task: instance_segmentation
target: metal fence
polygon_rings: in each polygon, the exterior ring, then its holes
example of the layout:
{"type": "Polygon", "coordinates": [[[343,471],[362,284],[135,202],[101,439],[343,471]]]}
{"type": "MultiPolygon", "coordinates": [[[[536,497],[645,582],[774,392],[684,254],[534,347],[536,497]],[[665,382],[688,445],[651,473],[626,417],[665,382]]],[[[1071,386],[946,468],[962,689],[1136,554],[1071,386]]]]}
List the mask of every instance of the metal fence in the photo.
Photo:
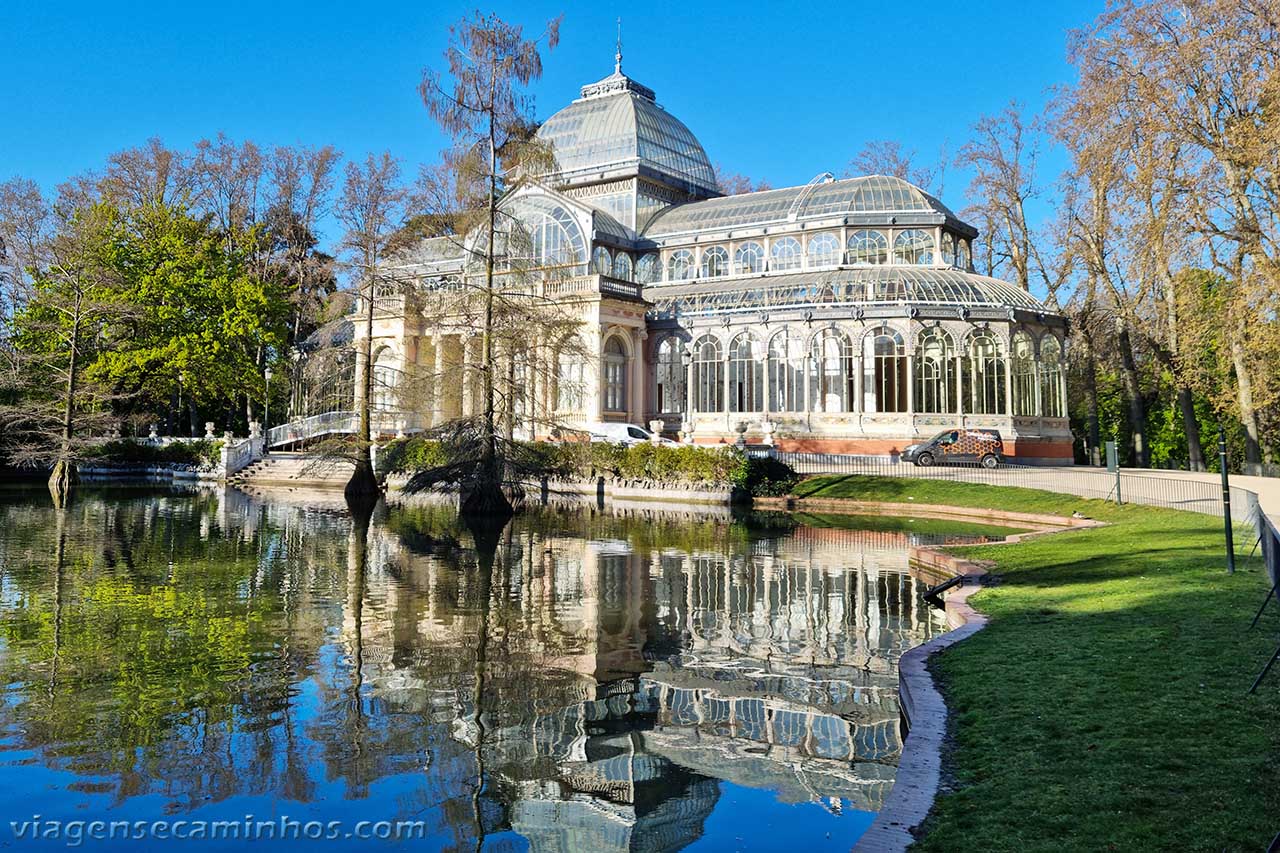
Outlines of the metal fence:
{"type": "MultiPolygon", "coordinates": [[[[1186,510],[1221,517],[1223,510],[1221,486],[1216,483],[1177,476],[1179,472],[1122,469],[1118,474],[1097,468],[1078,466],[1038,466],[1003,464],[989,470],[973,462],[921,467],[894,457],[780,451],[775,449],[753,448],[748,451],[756,455],[770,455],[803,474],[839,474],[918,478],[1037,489],[1092,498],[1186,510]]],[[[1233,520],[1240,525],[1255,528],[1260,515],[1256,494],[1232,487],[1231,504],[1233,520]]]]}

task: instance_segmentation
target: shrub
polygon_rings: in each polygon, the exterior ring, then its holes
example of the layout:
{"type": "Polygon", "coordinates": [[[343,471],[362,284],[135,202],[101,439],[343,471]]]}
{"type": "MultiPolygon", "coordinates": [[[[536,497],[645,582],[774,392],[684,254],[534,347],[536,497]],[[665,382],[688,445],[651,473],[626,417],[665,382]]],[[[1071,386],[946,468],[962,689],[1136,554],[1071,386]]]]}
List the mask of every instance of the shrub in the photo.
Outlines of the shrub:
{"type": "Polygon", "coordinates": [[[789,465],[772,457],[751,457],[744,454],[742,462],[735,472],[734,484],[752,496],[781,496],[789,494],[801,477],[789,465]]]}
{"type": "MultiPolygon", "coordinates": [[[[733,486],[750,495],[780,495],[788,493],[799,477],[790,467],[772,458],[756,459],[733,447],[676,446],[645,443],[626,447],[603,442],[517,442],[511,451],[518,457],[516,468],[523,471],[537,471],[549,479],[588,479],[602,476],[610,479],[637,480],[696,486],[733,486]]],[[[442,447],[438,441],[422,438],[405,438],[388,443],[379,453],[379,470],[385,474],[411,474],[447,464],[442,447]]]]}
{"type": "Polygon", "coordinates": [[[187,466],[200,469],[210,469],[216,467],[220,460],[222,441],[205,439],[171,443],[163,446],[140,442],[132,439],[121,439],[105,443],[86,452],[85,460],[107,465],[164,465],[187,466]]]}
{"type": "Polygon", "coordinates": [[[445,461],[440,442],[419,437],[410,437],[393,441],[378,450],[378,466],[382,474],[411,474],[417,471],[439,466],[445,461]]]}

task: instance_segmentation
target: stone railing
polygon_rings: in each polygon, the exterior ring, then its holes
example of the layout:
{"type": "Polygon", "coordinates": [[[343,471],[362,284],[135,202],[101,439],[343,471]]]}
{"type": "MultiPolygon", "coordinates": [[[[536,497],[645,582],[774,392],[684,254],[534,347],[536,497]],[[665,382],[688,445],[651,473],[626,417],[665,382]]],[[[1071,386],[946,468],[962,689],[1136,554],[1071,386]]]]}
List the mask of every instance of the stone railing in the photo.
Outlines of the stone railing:
{"type": "Polygon", "coordinates": [[[259,424],[255,422],[250,424],[250,437],[237,440],[230,431],[224,432],[221,454],[219,476],[224,479],[237,473],[263,457],[264,441],[259,424]]]}

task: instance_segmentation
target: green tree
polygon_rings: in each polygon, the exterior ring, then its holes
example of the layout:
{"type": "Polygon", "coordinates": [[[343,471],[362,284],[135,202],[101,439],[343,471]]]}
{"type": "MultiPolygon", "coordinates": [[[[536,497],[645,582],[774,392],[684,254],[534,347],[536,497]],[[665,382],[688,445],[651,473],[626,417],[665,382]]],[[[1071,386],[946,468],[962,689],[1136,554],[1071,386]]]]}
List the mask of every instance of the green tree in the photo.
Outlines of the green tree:
{"type": "Polygon", "coordinates": [[[99,353],[87,374],[126,393],[144,411],[165,411],[183,390],[194,405],[213,408],[233,400],[241,393],[260,398],[263,381],[259,366],[284,346],[290,309],[287,284],[277,277],[258,275],[251,261],[262,230],[255,226],[234,242],[224,240],[205,219],[197,219],[184,206],[152,203],[130,211],[116,257],[122,300],[131,306],[110,329],[111,346],[99,353]]]}

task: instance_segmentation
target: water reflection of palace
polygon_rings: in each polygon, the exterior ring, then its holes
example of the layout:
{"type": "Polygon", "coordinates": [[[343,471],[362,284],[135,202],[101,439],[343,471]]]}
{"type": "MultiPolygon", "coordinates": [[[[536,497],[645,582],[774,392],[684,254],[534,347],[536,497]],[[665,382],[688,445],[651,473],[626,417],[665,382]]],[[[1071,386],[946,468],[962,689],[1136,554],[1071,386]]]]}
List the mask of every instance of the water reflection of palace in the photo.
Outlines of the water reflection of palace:
{"type": "MultiPolygon", "coordinates": [[[[401,793],[381,811],[431,822],[444,848],[518,832],[537,850],[676,850],[700,836],[722,796],[721,782],[773,791],[783,803],[817,803],[830,812],[878,809],[891,784],[899,747],[895,663],[902,652],[941,629],[905,569],[910,534],[803,526],[784,516],[737,520],[639,513],[531,512],[507,527],[491,562],[476,552],[447,509],[426,505],[393,506],[376,514],[367,530],[340,514],[228,492],[85,504],[62,521],[67,557],[79,567],[50,589],[40,572],[6,571],[1,613],[11,636],[26,637],[57,623],[62,635],[1,647],[24,677],[0,721],[52,766],[88,773],[120,803],[145,793],[166,796],[177,811],[211,808],[231,796],[269,795],[303,803],[373,800],[390,784],[401,793]],[[175,599],[182,623],[159,625],[147,648],[146,708],[159,710],[144,730],[111,679],[139,655],[128,643],[157,604],[145,596],[136,615],[115,606],[125,590],[175,599]],[[164,667],[164,633],[195,637],[172,667],[164,667]],[[207,664],[218,671],[218,688],[189,686],[183,671],[207,664]],[[224,625],[249,626],[204,644],[195,625],[224,625]],[[92,653],[67,645],[73,632],[99,630],[92,653]],[[47,683],[50,657],[59,659],[64,683],[47,683]],[[111,744],[84,739],[94,727],[114,732],[111,744]],[[27,711],[49,722],[23,728],[27,711]],[[23,609],[54,609],[59,620],[23,609]]],[[[0,505],[5,520],[29,523],[0,553],[39,566],[49,520],[29,509],[0,505]]]]}
{"type": "MultiPolygon", "coordinates": [[[[637,547],[625,537],[586,539],[569,523],[567,529],[521,530],[502,543],[492,597],[502,610],[482,615],[469,606],[459,573],[450,561],[413,551],[388,529],[371,542],[372,563],[412,581],[429,604],[418,624],[418,637],[448,643],[485,629],[503,637],[504,654],[524,663],[516,678],[523,692],[492,682],[504,701],[479,715],[467,700],[454,735],[490,755],[493,771],[517,798],[510,805],[511,826],[544,849],[665,849],[699,834],[690,828],[715,805],[716,789],[705,777],[775,790],[783,801],[820,801],[833,808],[877,809],[890,786],[899,743],[895,662],[900,653],[930,636],[938,624],[918,599],[916,581],[906,574],[905,535],[884,532],[790,529],[784,534],[741,540],[735,548],[637,547]],[[537,688],[526,682],[536,672],[537,688]]],[[[409,682],[388,665],[373,682],[406,688],[409,682]]]]}

